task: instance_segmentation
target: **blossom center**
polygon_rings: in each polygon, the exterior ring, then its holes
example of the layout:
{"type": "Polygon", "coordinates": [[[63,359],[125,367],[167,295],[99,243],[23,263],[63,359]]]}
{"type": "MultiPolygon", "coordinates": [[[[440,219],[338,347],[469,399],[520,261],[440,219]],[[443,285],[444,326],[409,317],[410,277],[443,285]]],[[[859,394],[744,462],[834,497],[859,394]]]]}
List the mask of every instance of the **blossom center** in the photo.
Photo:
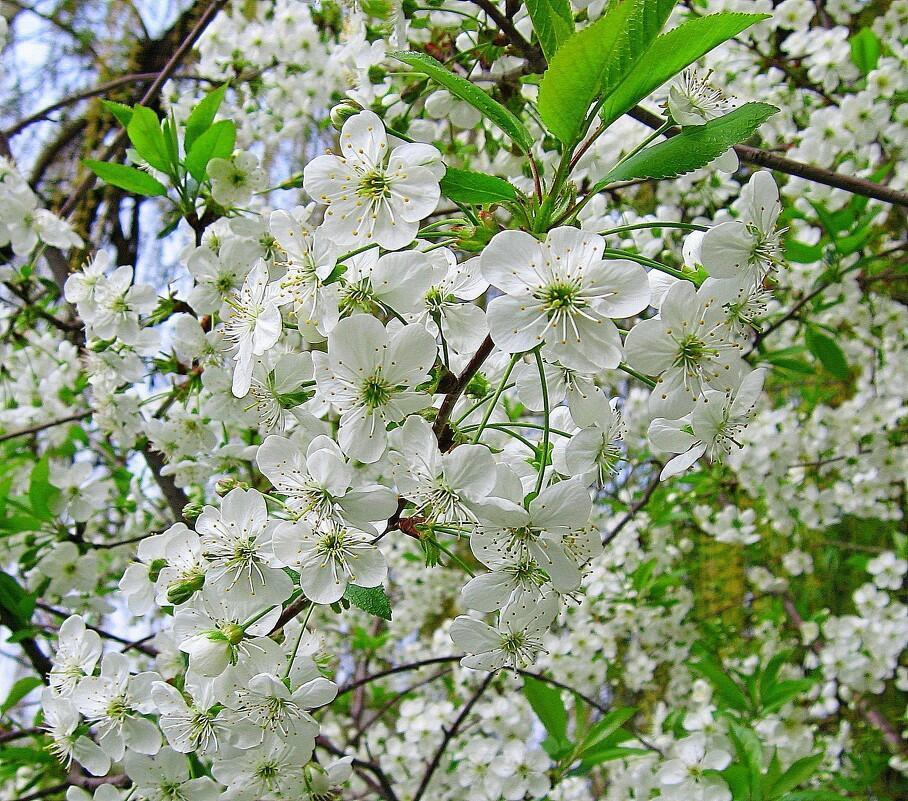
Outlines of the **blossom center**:
{"type": "Polygon", "coordinates": [[[360,389],[360,401],[370,411],[383,406],[389,402],[392,396],[393,386],[378,371],[364,380],[360,389]]]}
{"type": "Polygon", "coordinates": [[[381,169],[375,169],[364,174],[360,180],[359,184],[356,191],[359,196],[370,199],[377,199],[391,196],[390,195],[391,180],[381,169]]]}
{"type": "Polygon", "coordinates": [[[537,299],[541,301],[547,313],[551,316],[557,316],[561,314],[583,308],[587,305],[581,296],[581,290],[578,284],[566,281],[549,284],[536,292],[537,299]]]}

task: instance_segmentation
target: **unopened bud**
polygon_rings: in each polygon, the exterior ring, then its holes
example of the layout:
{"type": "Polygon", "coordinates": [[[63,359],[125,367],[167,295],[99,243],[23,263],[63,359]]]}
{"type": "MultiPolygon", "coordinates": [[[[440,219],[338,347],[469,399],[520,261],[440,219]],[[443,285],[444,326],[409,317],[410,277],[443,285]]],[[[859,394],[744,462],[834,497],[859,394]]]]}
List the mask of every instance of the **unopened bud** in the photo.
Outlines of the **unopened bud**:
{"type": "Polygon", "coordinates": [[[156,582],[161,570],[167,566],[166,560],[162,559],[154,559],[149,566],[148,578],[151,583],[156,582]]]}
{"type": "Polygon", "coordinates": [[[234,623],[229,623],[221,626],[221,632],[231,645],[237,645],[243,640],[245,633],[244,628],[238,624],[234,623]]]}
{"type": "Polygon", "coordinates": [[[192,501],[183,506],[182,515],[186,520],[193,521],[199,517],[203,510],[204,506],[202,503],[196,501],[192,501]]]}
{"type": "Polygon", "coordinates": [[[491,391],[491,385],[489,381],[481,372],[477,372],[470,380],[466,389],[466,394],[471,397],[478,398],[485,398],[491,391]]]}
{"type": "Polygon", "coordinates": [[[204,573],[198,572],[197,574],[179,581],[175,582],[168,586],[167,593],[167,601],[175,606],[186,602],[192,595],[203,587],[205,580],[204,573]]]}
{"type": "Polygon", "coordinates": [[[94,339],[88,343],[87,348],[89,350],[96,353],[100,353],[108,349],[116,340],[112,338],[110,339],[94,339]]]}
{"type": "Polygon", "coordinates": [[[234,478],[223,478],[218,481],[215,486],[215,492],[220,496],[224,496],[234,489],[249,489],[249,484],[238,480],[234,478]]]}
{"type": "Polygon", "coordinates": [[[333,107],[330,112],[330,118],[332,125],[335,129],[340,130],[346,120],[362,111],[362,105],[351,99],[346,99],[333,107]]]}

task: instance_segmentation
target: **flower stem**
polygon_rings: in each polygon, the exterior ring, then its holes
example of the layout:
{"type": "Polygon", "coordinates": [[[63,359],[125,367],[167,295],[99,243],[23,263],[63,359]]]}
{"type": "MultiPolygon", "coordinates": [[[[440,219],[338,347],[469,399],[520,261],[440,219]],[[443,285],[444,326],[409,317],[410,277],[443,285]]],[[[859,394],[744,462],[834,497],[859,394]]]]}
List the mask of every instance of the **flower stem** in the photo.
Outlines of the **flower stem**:
{"type": "Polygon", "coordinates": [[[518,360],[521,358],[522,354],[518,353],[513,355],[497,388],[486,410],[483,418],[472,441],[473,444],[477,444],[489,420],[498,400],[503,392],[512,371],[518,360]]]}
{"type": "Polygon", "coordinates": [[[540,458],[539,470],[535,490],[537,497],[541,490],[544,480],[546,464],[549,453],[550,429],[550,405],[547,385],[542,358],[538,347],[534,352],[536,362],[539,374],[542,395],[544,416],[544,423],[542,447],[540,458]]]}

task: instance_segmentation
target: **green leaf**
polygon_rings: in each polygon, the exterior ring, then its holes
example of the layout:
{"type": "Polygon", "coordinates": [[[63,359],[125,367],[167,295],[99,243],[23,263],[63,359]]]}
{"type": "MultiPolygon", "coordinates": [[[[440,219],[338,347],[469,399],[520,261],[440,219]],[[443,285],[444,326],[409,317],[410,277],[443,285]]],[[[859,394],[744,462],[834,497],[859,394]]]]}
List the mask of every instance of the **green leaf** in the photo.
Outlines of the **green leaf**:
{"type": "Polygon", "coordinates": [[[523,691],[533,710],[549,734],[559,743],[567,742],[566,734],[568,718],[565,706],[559,690],[535,678],[525,676],[523,691]]]}
{"type": "Polygon", "coordinates": [[[824,252],[822,244],[810,245],[791,238],[787,238],[784,244],[786,261],[804,264],[811,264],[822,260],[824,252]]]}
{"type": "Polygon", "coordinates": [[[628,707],[622,707],[610,711],[590,728],[581,744],[581,757],[585,754],[602,748],[602,743],[637,713],[636,708],[628,707]]]}
{"type": "Polygon", "coordinates": [[[604,179],[595,185],[593,191],[598,191],[609,184],[620,181],[648,178],[661,179],[675,177],[703,167],[754,133],[761,123],[779,110],[775,107],[764,103],[747,103],[731,112],[703,125],[686,127],[676,136],[640,151],[612,169],[604,179]]]}
{"type": "Polygon", "coordinates": [[[847,801],[847,797],[831,791],[823,790],[808,790],[791,793],[783,797],[782,801],[847,801]]]}
{"type": "Polygon", "coordinates": [[[49,504],[60,494],[60,490],[49,482],[49,461],[46,454],[35,465],[31,472],[28,494],[32,512],[39,519],[47,521],[51,520],[54,516],[49,504]]]}
{"type": "Polygon", "coordinates": [[[551,60],[540,84],[537,106],[541,117],[550,131],[566,144],[573,145],[582,133],[583,123],[591,104],[599,97],[607,98],[621,83],[645,52],[664,24],[675,4],[675,0],[618,0],[595,22],[579,31],[564,42],[551,60]]]}
{"type": "Polygon", "coordinates": [[[177,133],[177,128],[175,119],[171,112],[171,116],[162,122],[162,130],[166,147],[170,161],[175,164],[179,162],[179,147],[177,133]]]}
{"type": "Polygon", "coordinates": [[[697,661],[690,663],[690,668],[704,677],[714,686],[718,695],[728,707],[741,711],[747,710],[750,705],[749,700],[739,686],[724,672],[719,664],[707,653],[702,648],[697,650],[697,661]]]}
{"type": "Polygon", "coordinates": [[[193,108],[185,122],[184,149],[187,154],[195,141],[206,131],[210,128],[224,97],[229,84],[224,84],[209,93],[193,108]]]}
{"type": "Polygon", "coordinates": [[[516,190],[509,182],[497,177],[476,172],[449,167],[440,182],[442,194],[456,202],[479,205],[516,200],[517,196],[516,190]]]}
{"type": "Polygon", "coordinates": [[[797,788],[815,774],[824,757],[824,753],[818,753],[800,759],[794,762],[782,776],[771,786],[768,798],[776,799],[797,788]]]}
{"type": "Polygon", "coordinates": [[[236,136],[236,127],[232,120],[223,120],[216,123],[209,128],[194,142],[185,159],[186,168],[195,179],[200,182],[206,179],[207,172],[207,166],[210,160],[216,158],[229,158],[233,152],[236,136]]]}
{"type": "Polygon", "coordinates": [[[809,350],[820,362],[827,371],[837,378],[844,380],[850,378],[850,370],[846,359],[839,345],[830,337],[811,326],[806,329],[806,343],[809,350]]]}
{"type": "Polygon", "coordinates": [[[0,706],[0,714],[4,714],[11,709],[34,689],[43,685],[42,680],[35,676],[27,676],[16,681],[12,686],[5,701],[0,706]]]}
{"type": "Polygon", "coordinates": [[[750,782],[749,772],[745,766],[734,762],[721,772],[721,776],[729,786],[734,801],[747,801],[751,798],[749,790],[750,782]]]}
{"type": "Polygon", "coordinates": [[[779,673],[789,654],[783,651],[774,655],[767,663],[759,675],[759,686],[760,696],[763,697],[776,686],[779,673]]]}
{"type": "Polygon", "coordinates": [[[352,584],[348,584],[343,596],[351,603],[369,614],[391,621],[392,613],[390,600],[382,586],[367,588],[352,584]]]}
{"type": "Polygon", "coordinates": [[[24,628],[28,625],[35,607],[35,597],[25,591],[13,577],[0,570],[0,605],[8,614],[9,622],[14,632],[24,628]]]}
{"type": "Polygon", "coordinates": [[[762,708],[764,712],[769,713],[776,711],[790,701],[810,690],[816,682],[812,679],[796,679],[778,682],[762,697],[762,708]]]}
{"type": "Polygon", "coordinates": [[[641,756],[653,753],[646,749],[627,747],[612,747],[589,753],[584,757],[575,773],[581,775],[588,772],[597,765],[610,761],[628,758],[634,756],[641,756]]]}
{"type": "Polygon", "coordinates": [[[798,358],[798,354],[804,351],[804,348],[788,348],[764,354],[761,358],[778,368],[792,371],[808,375],[813,375],[815,371],[811,365],[802,359],[798,358]]]}
{"type": "Polygon", "coordinates": [[[166,195],[167,190],[166,186],[149,174],[131,166],[91,160],[84,160],[82,163],[99,177],[107,183],[137,195],[149,197],[166,195]]]}
{"type": "Polygon", "coordinates": [[[120,123],[125,128],[127,128],[133,116],[133,108],[127,105],[118,102],[106,100],[102,100],[101,103],[120,123]]]}
{"type": "Polygon", "coordinates": [[[518,118],[506,108],[494,100],[485,92],[474,84],[456,75],[435,59],[423,53],[411,51],[400,51],[390,54],[396,59],[412,67],[416,71],[426,75],[434,80],[456,96],[474,107],[512,139],[527,154],[535,141],[518,118]]]}
{"type": "Polygon", "coordinates": [[[154,111],[146,107],[136,106],[133,110],[133,115],[127,127],[127,133],[131,143],[140,156],[151,166],[163,172],[172,173],[176,165],[171,161],[158,118],[154,111]]]}
{"type": "Polygon", "coordinates": [[[638,102],[652,93],[675,75],[713,49],[757,22],[767,19],[771,15],[725,12],[691,19],[658,37],[627,76],[606,100],[600,113],[605,125],[609,125],[629,110],[638,102]]]}
{"type": "Polygon", "coordinates": [[[743,763],[748,772],[750,788],[750,794],[752,801],[762,801],[762,763],[763,759],[762,746],[759,738],[753,730],[730,721],[730,736],[735,746],[739,761],[743,763]]]}
{"type": "Polygon", "coordinates": [[[872,29],[864,27],[850,38],[851,58],[853,62],[865,76],[876,68],[881,54],[881,43],[872,29]]]}
{"type": "Polygon", "coordinates": [[[540,45],[547,60],[551,60],[560,45],[574,33],[575,28],[572,9],[569,0],[526,0],[526,6],[540,45]]]}

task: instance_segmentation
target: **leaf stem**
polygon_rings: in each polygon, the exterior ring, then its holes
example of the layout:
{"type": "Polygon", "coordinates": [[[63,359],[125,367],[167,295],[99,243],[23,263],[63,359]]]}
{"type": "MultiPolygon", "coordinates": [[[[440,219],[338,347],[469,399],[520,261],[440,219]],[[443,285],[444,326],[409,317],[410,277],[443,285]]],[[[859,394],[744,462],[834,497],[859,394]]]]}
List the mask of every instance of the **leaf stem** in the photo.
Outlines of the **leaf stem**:
{"type": "Polygon", "coordinates": [[[656,382],[648,377],[630,367],[626,363],[621,363],[617,368],[637,379],[651,388],[655,388],[656,382]]]}
{"type": "Polygon", "coordinates": [[[480,424],[472,441],[472,444],[477,444],[489,420],[498,400],[503,392],[508,379],[516,364],[523,354],[518,353],[513,355],[498,386],[487,408],[480,424]]]}
{"type": "Polygon", "coordinates": [[[544,366],[539,347],[534,352],[535,359],[539,375],[540,380],[543,404],[544,420],[542,451],[539,457],[540,461],[538,475],[535,488],[535,493],[538,497],[544,481],[546,464],[548,459],[549,452],[550,430],[550,404],[544,366]]]}

